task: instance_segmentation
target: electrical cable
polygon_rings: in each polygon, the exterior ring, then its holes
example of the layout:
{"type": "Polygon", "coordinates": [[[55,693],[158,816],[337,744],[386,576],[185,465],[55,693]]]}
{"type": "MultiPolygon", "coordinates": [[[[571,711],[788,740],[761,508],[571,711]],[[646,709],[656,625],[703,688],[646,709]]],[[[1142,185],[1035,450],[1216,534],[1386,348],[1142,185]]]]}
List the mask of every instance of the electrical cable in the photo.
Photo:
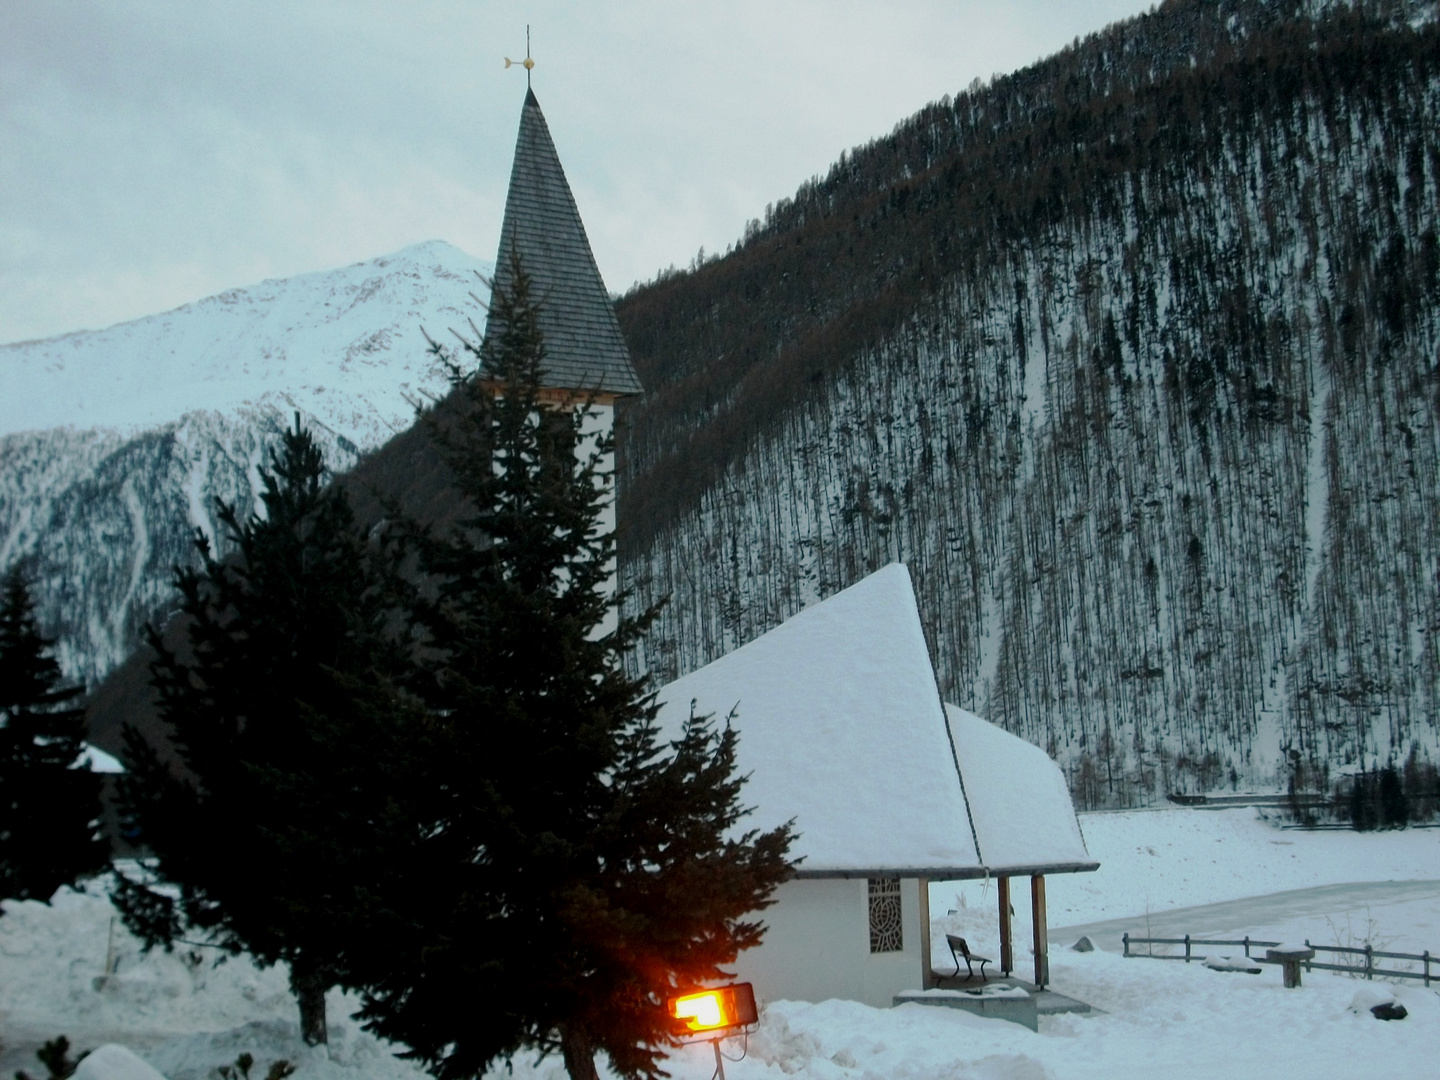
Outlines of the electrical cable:
{"type": "Polygon", "coordinates": [[[748,1054],[748,1039],[749,1031],[744,1031],[742,1035],[744,1041],[741,1056],[734,1058],[722,1054],[726,1061],[737,1062],[744,1060],[748,1054]]]}

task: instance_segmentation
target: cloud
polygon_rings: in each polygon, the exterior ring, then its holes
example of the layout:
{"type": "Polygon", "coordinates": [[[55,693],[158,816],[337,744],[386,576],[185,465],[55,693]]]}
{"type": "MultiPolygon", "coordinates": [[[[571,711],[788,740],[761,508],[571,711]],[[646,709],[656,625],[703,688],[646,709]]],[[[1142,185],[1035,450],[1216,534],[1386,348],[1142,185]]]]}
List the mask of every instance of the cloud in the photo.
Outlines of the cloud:
{"type": "Polygon", "coordinates": [[[924,104],[995,71],[1012,70],[1139,8],[1130,0],[878,3],[734,0],[724,5],[669,3],[368,2],[305,0],[214,5],[149,0],[10,0],[0,11],[0,272],[0,341],[42,336],[148,314],[233,285],[355,261],[435,236],[487,258],[496,244],[524,77],[500,61],[523,54],[526,19],[534,29],[534,79],[607,283],[614,290],[737,239],[746,221],[829,165],[843,149],[884,134],[924,104]]]}

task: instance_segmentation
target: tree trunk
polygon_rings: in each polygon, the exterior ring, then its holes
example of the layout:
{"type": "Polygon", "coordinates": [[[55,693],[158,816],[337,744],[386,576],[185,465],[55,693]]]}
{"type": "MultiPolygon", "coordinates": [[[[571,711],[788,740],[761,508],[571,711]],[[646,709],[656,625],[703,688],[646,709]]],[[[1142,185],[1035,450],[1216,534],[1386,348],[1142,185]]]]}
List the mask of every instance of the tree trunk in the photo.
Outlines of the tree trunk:
{"type": "Polygon", "coordinates": [[[561,1046],[565,1065],[571,1080],[599,1080],[594,1060],[594,1045],[586,1032],[567,1025],[561,1028],[561,1046]]]}
{"type": "Polygon", "coordinates": [[[306,1044],[311,1046],[327,1044],[328,1038],[325,996],[331,982],[326,973],[309,969],[292,961],[290,984],[300,1010],[300,1025],[302,1037],[306,1044]]]}

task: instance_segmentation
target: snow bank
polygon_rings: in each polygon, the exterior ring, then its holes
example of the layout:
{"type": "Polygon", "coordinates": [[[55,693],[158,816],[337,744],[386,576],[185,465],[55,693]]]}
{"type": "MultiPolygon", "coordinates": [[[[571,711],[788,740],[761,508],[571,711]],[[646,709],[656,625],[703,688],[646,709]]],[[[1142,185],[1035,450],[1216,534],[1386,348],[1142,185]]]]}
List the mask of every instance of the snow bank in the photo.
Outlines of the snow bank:
{"type": "MultiPolygon", "coordinates": [[[[359,1005],[354,997],[332,992],[327,1003],[332,1040],[329,1050],[315,1051],[300,1040],[297,1013],[284,968],[259,969],[245,957],[230,957],[216,949],[177,945],[175,951],[142,953],[141,943],[127,932],[97,881],[82,893],[62,888],[48,906],[35,901],[5,901],[0,924],[0,1075],[11,1076],[19,1068],[36,1077],[45,1073],[33,1054],[44,1042],[64,1034],[75,1052],[115,1043],[139,1055],[171,1080],[215,1080],[215,1067],[232,1064],[242,1051],[255,1057],[250,1080],[263,1080],[274,1061],[284,1059],[299,1067],[293,1080],[339,1080],[361,1076],[378,1080],[416,1080],[425,1075],[346,1019],[359,1005]]],[[[105,1075],[87,1080],[141,1080],[105,1075]]],[[[108,1055],[91,1068],[111,1067],[108,1055]]]]}
{"type": "Polygon", "coordinates": [[[371,1037],[352,1022],[336,1015],[337,1009],[330,1008],[329,1045],[311,1048],[302,1041],[297,1020],[291,1018],[257,1021],[226,1030],[204,1031],[164,1043],[148,1057],[169,1080],[216,1080],[216,1069],[233,1064],[242,1053],[249,1053],[254,1060],[248,1080],[265,1080],[278,1061],[294,1066],[293,1080],[425,1080],[426,1075],[412,1064],[396,1057],[393,1048],[371,1037]]]}
{"type": "Polygon", "coordinates": [[[111,1043],[100,1046],[88,1054],[80,1063],[72,1075],[73,1080],[167,1080],[164,1076],[148,1063],[123,1046],[111,1043]]]}

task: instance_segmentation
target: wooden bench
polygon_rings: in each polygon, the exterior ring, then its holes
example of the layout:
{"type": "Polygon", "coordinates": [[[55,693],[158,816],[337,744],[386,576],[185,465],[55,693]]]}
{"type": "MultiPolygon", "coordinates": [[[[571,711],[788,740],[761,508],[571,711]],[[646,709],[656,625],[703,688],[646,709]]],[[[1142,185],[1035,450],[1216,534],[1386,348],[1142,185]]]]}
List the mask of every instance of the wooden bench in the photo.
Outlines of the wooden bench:
{"type": "Polygon", "coordinates": [[[978,962],[981,966],[980,976],[983,982],[985,978],[985,965],[993,961],[992,959],[974,954],[970,951],[964,938],[950,934],[946,934],[946,939],[952,953],[952,957],[957,968],[951,977],[957,977],[959,972],[961,957],[967,968],[967,978],[974,978],[974,973],[972,962],[978,962]]]}

